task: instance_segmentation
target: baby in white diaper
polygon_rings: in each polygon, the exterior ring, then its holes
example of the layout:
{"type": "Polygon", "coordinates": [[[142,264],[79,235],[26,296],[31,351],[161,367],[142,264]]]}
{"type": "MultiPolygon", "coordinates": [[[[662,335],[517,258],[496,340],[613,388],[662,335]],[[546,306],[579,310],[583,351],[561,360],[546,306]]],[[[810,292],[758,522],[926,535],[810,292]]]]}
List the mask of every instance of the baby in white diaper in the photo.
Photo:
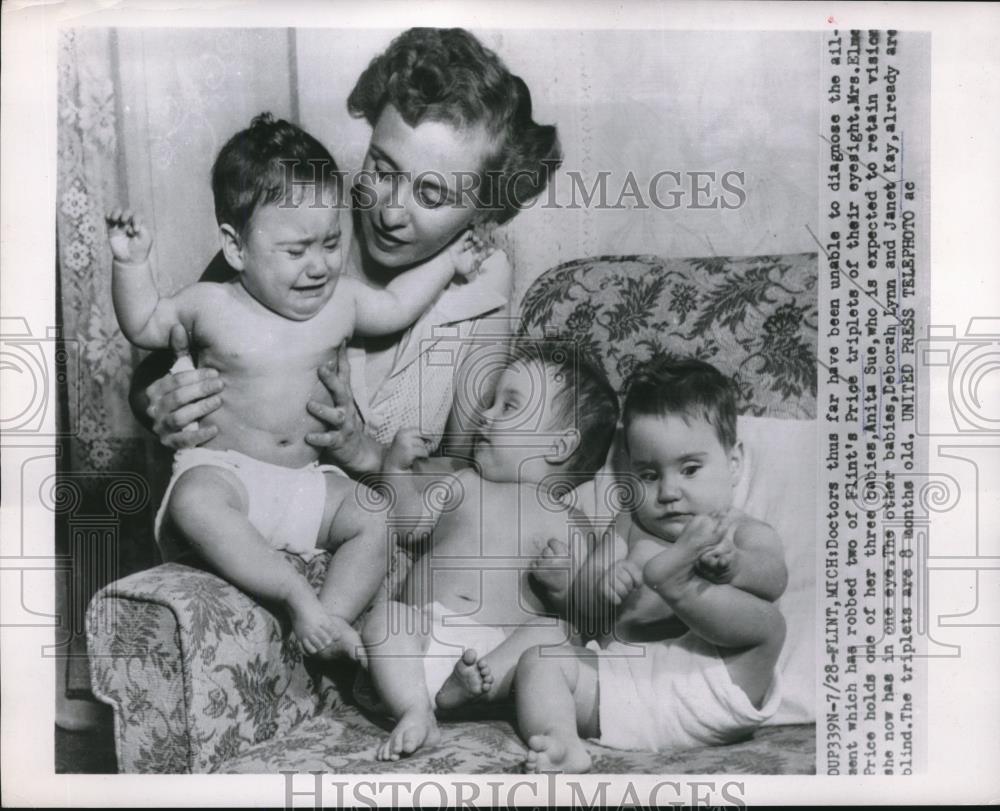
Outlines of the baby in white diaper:
{"type": "Polygon", "coordinates": [[[416,461],[422,448],[409,431],[400,431],[386,459],[401,474],[389,478],[397,502],[390,519],[404,539],[430,535],[430,549],[415,562],[404,583],[400,599],[375,604],[362,630],[371,678],[386,710],[397,723],[377,752],[378,760],[396,760],[439,741],[436,712],[508,699],[517,659],[530,645],[563,645],[571,634],[558,615],[567,613],[572,560],[582,561],[594,542],[585,515],[561,502],[567,488],[590,479],[605,461],[618,418],[618,397],[601,370],[579,357],[564,343],[520,342],[500,375],[493,404],[480,413],[473,451],[475,469],[435,474],[427,463],[416,461]],[[538,580],[542,560],[547,566],[545,588],[538,580]]]}
{"type": "Polygon", "coordinates": [[[172,479],[157,521],[157,538],[166,557],[192,549],[224,577],[254,597],[281,605],[290,615],[293,630],[307,654],[327,656],[364,652],[352,623],[376,593],[388,568],[384,518],[360,506],[368,500],[342,472],[318,464],[319,450],[306,442],[308,434],[326,429],[305,407],[310,400],[330,401],[317,369],[336,358],[339,345],[356,332],[367,335],[391,334],[408,326],[425,310],[457,272],[450,250],[396,277],[383,289],[373,288],[344,273],[351,223],[345,185],[329,152],[312,136],[290,123],[262,114],[224,145],[213,167],[212,184],[223,254],[237,274],[231,282],[191,284],[170,297],[158,295],[148,261],[153,235],[131,211],[114,210],[106,218],[114,262],[112,281],[115,310],[124,335],[138,347],[168,348],[172,329],[184,327],[201,366],[217,370],[225,388],[221,402],[201,424],[216,433],[204,446],[177,453],[172,479]],[[310,554],[316,547],[335,550],[320,596],[278,550],[310,554]]]}
{"type": "Polygon", "coordinates": [[[788,582],[780,541],[772,528],[732,509],[733,492],[742,467],[742,447],[736,436],[736,410],[731,382],[709,364],[693,360],[650,365],[632,380],[623,409],[623,423],[631,473],[642,493],[635,509],[621,515],[578,572],[573,587],[589,614],[587,624],[597,638],[586,647],[531,648],[519,660],[514,683],[519,731],[529,747],[526,772],[582,772],[591,767],[585,737],[615,748],[660,751],[726,743],[746,737],[777,710],[781,689],[775,666],[785,638],[785,622],[775,603],[788,582]]]}

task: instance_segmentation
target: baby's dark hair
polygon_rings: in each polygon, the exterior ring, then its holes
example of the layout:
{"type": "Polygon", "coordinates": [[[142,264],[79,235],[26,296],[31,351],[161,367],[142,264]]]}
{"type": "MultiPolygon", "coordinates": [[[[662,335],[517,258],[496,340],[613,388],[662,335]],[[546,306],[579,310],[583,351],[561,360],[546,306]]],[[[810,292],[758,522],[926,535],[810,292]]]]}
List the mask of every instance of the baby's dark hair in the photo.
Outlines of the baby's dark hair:
{"type": "Polygon", "coordinates": [[[559,428],[576,428],[580,437],[577,447],[565,463],[566,471],[591,477],[604,465],[614,436],[619,414],[618,396],[602,369],[572,342],[563,340],[515,340],[508,357],[508,365],[516,362],[541,364],[553,372],[555,379],[563,385],[554,401],[557,410],[553,417],[559,428]]]}
{"type": "Polygon", "coordinates": [[[659,416],[679,415],[685,418],[705,419],[714,429],[722,447],[728,451],[737,443],[735,388],[731,380],[710,364],[696,359],[655,361],[638,368],[630,378],[623,408],[623,423],[626,433],[633,420],[640,416],[659,416]]]}
{"type": "Polygon", "coordinates": [[[318,189],[326,185],[339,190],[341,178],[337,165],[327,149],[318,140],[290,122],[274,118],[268,111],[255,116],[248,128],[237,132],[220,150],[212,169],[212,188],[218,225],[228,224],[242,234],[256,207],[291,198],[296,189],[318,189]]]}
{"type": "Polygon", "coordinates": [[[364,118],[374,127],[385,106],[392,105],[411,128],[426,120],[446,122],[462,130],[482,124],[495,142],[495,149],[482,167],[474,167],[480,173],[481,185],[476,191],[484,219],[504,223],[541,193],[560,164],[562,157],[555,126],[537,124],[532,117],[531,95],[523,79],[511,73],[495,53],[485,47],[465,29],[412,28],[395,38],[384,52],[375,58],[361,75],[347,100],[350,114],[364,118]]]}

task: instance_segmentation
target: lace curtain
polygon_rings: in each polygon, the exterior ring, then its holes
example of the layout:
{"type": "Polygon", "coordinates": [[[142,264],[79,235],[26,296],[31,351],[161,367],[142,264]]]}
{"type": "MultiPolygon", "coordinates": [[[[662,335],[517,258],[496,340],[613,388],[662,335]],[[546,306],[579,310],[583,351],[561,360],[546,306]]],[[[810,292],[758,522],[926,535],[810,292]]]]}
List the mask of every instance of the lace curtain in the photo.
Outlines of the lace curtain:
{"type": "Polygon", "coordinates": [[[59,43],[58,110],[57,245],[59,312],[63,336],[80,366],[64,377],[63,440],[59,458],[60,477],[56,525],[57,551],[72,561],[70,580],[59,584],[64,652],[69,652],[66,674],[67,697],[77,698],[89,688],[82,623],[83,611],[92,592],[119,574],[141,569],[156,562],[150,535],[151,486],[146,476],[152,445],[131,417],[127,400],[129,381],[138,356],[119,332],[110,297],[110,256],[104,235],[103,212],[123,195],[120,149],[119,99],[114,74],[115,35],[106,29],[82,29],[62,32],[59,43]]]}
{"type": "Polygon", "coordinates": [[[55,501],[57,550],[71,560],[72,577],[66,588],[60,585],[63,651],[70,653],[67,684],[70,696],[89,690],[82,622],[83,611],[92,593],[106,582],[159,562],[152,536],[153,517],[171,468],[169,457],[132,417],[127,400],[130,380],[141,355],[120,333],[112,307],[110,277],[111,259],[105,236],[103,214],[114,205],[128,205],[142,212],[156,234],[151,260],[160,290],[167,294],[196,279],[218,248],[209,180],[210,166],[223,141],[263,109],[294,119],[295,97],[292,76],[293,35],[284,29],[230,31],[167,29],[117,29],[84,28],[60,32],[58,68],[57,249],[58,314],[63,336],[80,366],[62,377],[60,479],[55,501]]]}

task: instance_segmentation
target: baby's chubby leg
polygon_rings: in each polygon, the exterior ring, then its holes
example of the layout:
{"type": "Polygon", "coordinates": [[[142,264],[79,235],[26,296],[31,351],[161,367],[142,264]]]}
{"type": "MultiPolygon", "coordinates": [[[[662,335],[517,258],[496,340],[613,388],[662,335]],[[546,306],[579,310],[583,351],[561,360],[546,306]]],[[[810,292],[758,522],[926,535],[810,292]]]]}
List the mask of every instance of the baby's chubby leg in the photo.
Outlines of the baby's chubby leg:
{"type": "Polygon", "coordinates": [[[596,654],[588,649],[566,646],[557,649],[533,648],[521,655],[515,677],[515,693],[519,733],[530,749],[523,768],[530,773],[553,772],[579,773],[589,770],[592,761],[580,737],[594,737],[599,733],[598,710],[599,688],[596,654]]]}
{"type": "Polygon", "coordinates": [[[646,563],[642,573],[645,584],[659,594],[692,632],[719,648],[733,682],[741,687],[755,706],[760,707],[772,680],[774,668],[785,639],[785,621],[777,607],[771,602],[732,585],[710,582],[698,573],[698,563],[702,554],[709,549],[727,549],[724,542],[719,547],[718,522],[708,516],[696,516],[673,545],[646,563]]]}
{"type": "Polygon", "coordinates": [[[307,653],[315,653],[330,644],[336,636],[335,624],[320,603],[306,579],[295,570],[282,554],[270,547],[248,518],[249,504],[246,489],[232,473],[225,469],[206,465],[193,467],[182,474],[173,486],[167,508],[167,519],[172,527],[223,577],[255,598],[282,603],[289,611],[294,631],[307,653]]]}
{"type": "Polygon", "coordinates": [[[384,511],[377,511],[378,501],[365,486],[339,475],[329,473],[324,476],[326,485],[326,503],[317,543],[318,547],[334,550],[318,600],[336,624],[337,636],[319,655],[326,659],[343,654],[351,658],[363,660],[365,648],[360,636],[350,625],[377,595],[387,573],[391,540],[387,532],[384,511]]]}
{"type": "Polygon", "coordinates": [[[429,642],[429,628],[423,628],[424,615],[418,608],[395,601],[379,601],[367,616],[362,633],[366,648],[369,670],[379,695],[397,722],[389,737],[379,748],[376,754],[377,759],[394,761],[411,754],[421,747],[437,745],[440,735],[426,684],[423,661],[429,642]]]}
{"type": "Polygon", "coordinates": [[[548,617],[539,617],[536,624],[527,624],[515,629],[506,639],[492,650],[486,652],[467,649],[437,694],[435,700],[437,707],[443,710],[457,708],[474,700],[501,701],[509,698],[516,668],[521,655],[527,650],[536,646],[552,648],[565,645],[570,640],[570,628],[564,621],[548,617]]]}

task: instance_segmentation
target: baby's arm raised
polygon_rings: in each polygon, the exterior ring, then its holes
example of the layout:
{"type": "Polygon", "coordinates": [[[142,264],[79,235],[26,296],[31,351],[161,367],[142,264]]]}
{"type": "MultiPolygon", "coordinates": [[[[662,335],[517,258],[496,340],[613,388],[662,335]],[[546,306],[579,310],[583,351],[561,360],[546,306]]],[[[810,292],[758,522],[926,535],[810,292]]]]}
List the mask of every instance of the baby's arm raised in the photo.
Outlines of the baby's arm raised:
{"type": "Polygon", "coordinates": [[[341,282],[348,282],[353,292],[355,304],[355,332],[363,336],[377,336],[395,333],[410,325],[419,318],[456,274],[455,257],[452,248],[446,248],[429,260],[396,276],[385,288],[380,289],[369,286],[355,279],[345,278],[341,282]]]}
{"type": "Polygon", "coordinates": [[[185,288],[173,297],[161,297],[156,289],[148,259],[153,237],[139,217],[126,210],[115,209],[106,216],[109,242],[113,257],[112,274],[112,294],[115,311],[123,333],[130,342],[144,349],[161,349],[170,347],[170,329],[179,322],[189,329],[198,296],[194,285],[185,288]]]}

